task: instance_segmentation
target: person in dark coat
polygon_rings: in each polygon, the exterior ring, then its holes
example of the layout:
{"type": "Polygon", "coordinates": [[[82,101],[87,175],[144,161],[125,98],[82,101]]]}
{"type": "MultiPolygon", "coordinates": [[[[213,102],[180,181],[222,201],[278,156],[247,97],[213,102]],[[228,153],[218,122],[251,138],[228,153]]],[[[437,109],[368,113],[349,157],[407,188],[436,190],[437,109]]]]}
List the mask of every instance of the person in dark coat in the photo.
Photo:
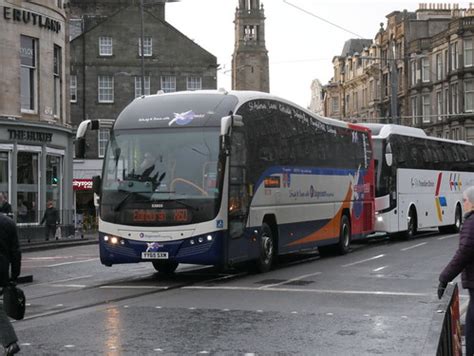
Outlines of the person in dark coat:
{"type": "Polygon", "coordinates": [[[470,297],[466,317],[465,331],[466,349],[466,355],[470,356],[474,356],[474,185],[464,191],[463,198],[464,213],[465,211],[464,222],[460,234],[459,246],[455,254],[449,263],[444,269],[439,276],[438,296],[440,300],[448,283],[452,281],[455,277],[461,273],[462,282],[462,286],[469,291],[470,297]]]}
{"type": "Polygon", "coordinates": [[[12,214],[12,210],[11,206],[8,202],[6,196],[3,192],[0,192],[0,213],[5,213],[3,214],[11,215],[12,214]]]}
{"type": "MultiPolygon", "coordinates": [[[[21,254],[17,230],[15,222],[10,218],[0,213],[0,284],[3,294],[3,288],[11,281],[15,282],[20,273],[21,267],[21,254]],[[10,271],[10,265],[11,267],[11,274],[10,271]]],[[[0,343],[5,349],[5,355],[12,355],[20,351],[20,349],[17,343],[18,339],[11,323],[2,306],[0,306],[0,343]]]]}
{"type": "Polygon", "coordinates": [[[56,231],[57,226],[59,223],[59,213],[57,209],[55,208],[52,200],[50,200],[47,204],[47,208],[45,212],[41,221],[41,225],[45,223],[46,227],[45,236],[46,241],[48,241],[50,236],[50,235],[54,238],[56,231]]]}

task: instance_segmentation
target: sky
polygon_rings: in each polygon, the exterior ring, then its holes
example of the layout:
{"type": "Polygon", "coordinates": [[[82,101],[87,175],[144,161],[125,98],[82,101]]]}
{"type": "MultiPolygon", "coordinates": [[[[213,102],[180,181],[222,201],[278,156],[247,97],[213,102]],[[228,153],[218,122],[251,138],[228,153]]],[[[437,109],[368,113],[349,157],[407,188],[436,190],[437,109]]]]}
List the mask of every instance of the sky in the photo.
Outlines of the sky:
{"type": "MultiPolygon", "coordinates": [[[[394,11],[414,11],[418,9],[419,2],[415,0],[351,0],[260,0],[264,7],[266,19],[265,26],[266,47],[268,51],[270,67],[270,92],[305,107],[309,107],[311,96],[311,84],[314,79],[319,79],[322,84],[327,84],[333,75],[332,60],[334,56],[340,55],[345,42],[352,38],[360,38],[373,39],[383,22],[386,27],[386,16],[394,11]],[[292,4],[304,10],[297,9],[292,4]]],[[[183,0],[179,2],[166,4],[166,21],[172,25],[203,48],[217,57],[217,62],[220,66],[217,81],[218,88],[231,89],[231,63],[234,46],[234,26],[235,10],[238,5],[238,0],[183,0]]],[[[439,1],[442,3],[458,3],[461,8],[470,6],[468,2],[439,1]]]]}

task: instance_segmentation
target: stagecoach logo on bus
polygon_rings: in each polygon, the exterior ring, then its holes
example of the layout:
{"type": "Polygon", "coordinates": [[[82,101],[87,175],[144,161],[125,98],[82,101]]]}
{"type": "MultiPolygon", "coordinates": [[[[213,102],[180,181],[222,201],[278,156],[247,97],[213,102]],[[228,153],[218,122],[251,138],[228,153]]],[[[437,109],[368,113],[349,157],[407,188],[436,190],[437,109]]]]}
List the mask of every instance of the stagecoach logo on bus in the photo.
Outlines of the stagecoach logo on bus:
{"type": "Polygon", "coordinates": [[[151,242],[153,243],[147,243],[147,248],[145,252],[155,252],[159,250],[157,249],[164,247],[164,245],[162,245],[156,242],[151,242]]]}
{"type": "Polygon", "coordinates": [[[203,114],[197,114],[190,110],[182,113],[173,113],[174,116],[172,120],[169,116],[163,117],[146,117],[138,118],[138,122],[144,122],[165,121],[169,121],[168,126],[175,124],[179,126],[184,126],[190,123],[197,118],[203,118],[206,116],[203,114]]]}
{"type": "Polygon", "coordinates": [[[435,186],[435,185],[434,181],[430,180],[424,180],[416,178],[411,178],[411,186],[414,187],[428,187],[430,188],[435,186]]]}
{"type": "Polygon", "coordinates": [[[289,197],[292,198],[317,198],[315,199],[321,198],[334,197],[334,194],[326,191],[317,191],[312,184],[307,190],[300,190],[302,189],[294,190],[290,190],[289,193],[289,197]]]}

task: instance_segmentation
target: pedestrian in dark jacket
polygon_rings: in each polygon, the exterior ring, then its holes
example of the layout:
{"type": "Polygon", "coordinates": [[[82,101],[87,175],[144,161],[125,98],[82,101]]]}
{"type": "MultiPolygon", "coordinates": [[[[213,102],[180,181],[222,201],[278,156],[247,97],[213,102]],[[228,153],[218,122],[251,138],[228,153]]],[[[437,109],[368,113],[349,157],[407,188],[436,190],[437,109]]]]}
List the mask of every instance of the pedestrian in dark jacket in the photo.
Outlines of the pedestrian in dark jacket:
{"type": "Polygon", "coordinates": [[[46,241],[48,241],[50,236],[50,235],[54,238],[56,231],[57,226],[59,223],[59,213],[57,209],[55,208],[52,200],[50,200],[47,204],[47,208],[45,212],[41,221],[41,225],[45,223],[46,227],[45,236],[46,241]]]}
{"type": "Polygon", "coordinates": [[[474,185],[465,190],[463,197],[463,202],[465,215],[463,225],[460,234],[459,246],[455,254],[449,263],[442,272],[439,277],[438,297],[441,299],[448,282],[451,282],[455,277],[461,273],[462,282],[462,286],[469,291],[470,298],[466,316],[465,332],[466,346],[466,355],[470,356],[474,356],[474,185]]]}
{"type": "Polygon", "coordinates": [[[6,196],[3,192],[0,192],[0,213],[5,213],[3,214],[11,215],[12,213],[11,205],[8,202],[6,196]]]}
{"type": "MultiPolygon", "coordinates": [[[[3,288],[11,281],[16,281],[20,273],[21,267],[21,254],[18,237],[16,225],[12,219],[0,213],[0,284],[3,292],[3,288]],[[11,267],[11,274],[10,271],[10,265],[11,267]]],[[[17,343],[18,339],[10,321],[3,308],[2,304],[0,307],[0,343],[5,349],[5,355],[12,355],[20,351],[20,349],[17,343]]]]}

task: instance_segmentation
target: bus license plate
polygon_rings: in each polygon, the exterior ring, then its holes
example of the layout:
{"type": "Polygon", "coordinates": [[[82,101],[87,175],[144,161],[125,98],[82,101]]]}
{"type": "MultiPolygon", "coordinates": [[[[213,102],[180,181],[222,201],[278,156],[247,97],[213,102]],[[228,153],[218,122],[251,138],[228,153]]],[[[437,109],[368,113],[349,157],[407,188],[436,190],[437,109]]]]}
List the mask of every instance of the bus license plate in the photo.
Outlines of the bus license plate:
{"type": "Polygon", "coordinates": [[[143,260],[144,259],[168,259],[168,252],[142,252],[141,256],[143,260]]]}

